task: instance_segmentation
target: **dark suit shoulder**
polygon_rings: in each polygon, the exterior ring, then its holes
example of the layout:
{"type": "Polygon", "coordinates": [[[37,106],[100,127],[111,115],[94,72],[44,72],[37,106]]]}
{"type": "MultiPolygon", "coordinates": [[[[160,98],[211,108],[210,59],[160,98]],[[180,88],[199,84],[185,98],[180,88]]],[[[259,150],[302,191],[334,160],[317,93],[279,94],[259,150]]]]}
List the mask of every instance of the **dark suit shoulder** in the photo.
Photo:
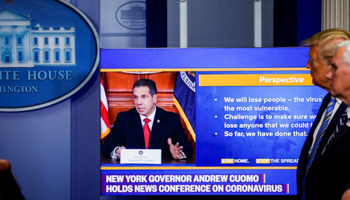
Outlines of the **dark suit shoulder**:
{"type": "Polygon", "coordinates": [[[129,117],[135,115],[135,114],[138,115],[138,113],[136,109],[137,108],[133,108],[127,111],[120,112],[117,114],[117,118],[120,117],[129,117]]]}
{"type": "Polygon", "coordinates": [[[328,100],[328,102],[331,97],[331,93],[328,92],[323,99],[324,100],[328,100]]]}
{"type": "Polygon", "coordinates": [[[133,108],[127,111],[120,112],[118,113],[115,121],[115,125],[120,124],[118,125],[124,124],[122,125],[128,124],[134,122],[134,120],[140,119],[139,115],[136,109],[137,108],[133,108]]]}
{"type": "Polygon", "coordinates": [[[159,107],[157,107],[156,113],[156,117],[157,116],[164,118],[171,118],[171,119],[175,118],[179,118],[179,115],[177,113],[173,112],[167,111],[159,107]]]}
{"type": "Polygon", "coordinates": [[[174,112],[164,110],[163,108],[157,107],[157,112],[160,112],[165,114],[169,114],[174,116],[178,116],[178,114],[174,112]]]}

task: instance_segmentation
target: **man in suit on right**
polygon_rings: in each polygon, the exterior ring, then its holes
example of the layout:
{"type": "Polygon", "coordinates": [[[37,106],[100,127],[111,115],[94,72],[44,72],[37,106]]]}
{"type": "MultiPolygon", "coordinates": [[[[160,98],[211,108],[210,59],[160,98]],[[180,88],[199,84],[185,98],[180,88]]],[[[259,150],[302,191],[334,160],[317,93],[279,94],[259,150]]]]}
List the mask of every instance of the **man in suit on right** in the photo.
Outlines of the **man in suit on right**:
{"type": "MultiPolygon", "coordinates": [[[[321,161],[322,153],[326,146],[329,138],[333,133],[337,123],[345,110],[347,106],[338,99],[333,98],[329,92],[324,98],[315,120],[306,139],[299,158],[297,173],[297,190],[299,199],[305,199],[307,200],[316,199],[319,193],[319,189],[317,185],[318,178],[322,176],[318,168],[323,164],[319,162],[321,161]]],[[[330,92],[330,81],[326,76],[330,69],[331,58],[333,57],[337,44],[345,40],[350,40],[350,33],[341,29],[330,29],[318,33],[303,43],[310,46],[309,55],[309,60],[306,67],[310,70],[311,75],[313,79],[313,84],[322,88],[330,92]]],[[[332,184],[331,182],[326,185],[332,184]]]]}
{"type": "Polygon", "coordinates": [[[335,132],[334,139],[330,140],[322,158],[321,162],[325,164],[318,170],[325,175],[318,178],[320,190],[324,189],[331,190],[328,193],[329,198],[335,199],[339,199],[340,194],[342,194],[342,200],[350,200],[350,119],[350,78],[350,39],[339,44],[331,63],[331,69],[327,76],[331,82],[330,86],[332,95],[341,99],[348,107],[342,123],[341,123],[337,132],[335,132]],[[325,188],[324,186],[324,182],[330,182],[331,187],[325,188]]]}

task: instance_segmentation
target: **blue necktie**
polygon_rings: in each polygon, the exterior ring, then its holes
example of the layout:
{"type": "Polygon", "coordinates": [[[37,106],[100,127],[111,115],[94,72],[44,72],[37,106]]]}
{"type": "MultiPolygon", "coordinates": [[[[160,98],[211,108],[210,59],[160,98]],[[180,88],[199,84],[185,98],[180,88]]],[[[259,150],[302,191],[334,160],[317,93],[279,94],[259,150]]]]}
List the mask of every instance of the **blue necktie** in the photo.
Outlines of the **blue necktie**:
{"type": "Polygon", "coordinates": [[[316,139],[309,155],[308,159],[308,163],[305,170],[305,174],[302,185],[303,191],[303,195],[302,199],[305,199],[305,185],[306,177],[309,171],[316,154],[318,147],[321,141],[327,127],[331,118],[332,113],[335,105],[335,98],[333,97],[331,97],[330,101],[327,106],[326,112],[321,126],[317,134],[316,139]]]}

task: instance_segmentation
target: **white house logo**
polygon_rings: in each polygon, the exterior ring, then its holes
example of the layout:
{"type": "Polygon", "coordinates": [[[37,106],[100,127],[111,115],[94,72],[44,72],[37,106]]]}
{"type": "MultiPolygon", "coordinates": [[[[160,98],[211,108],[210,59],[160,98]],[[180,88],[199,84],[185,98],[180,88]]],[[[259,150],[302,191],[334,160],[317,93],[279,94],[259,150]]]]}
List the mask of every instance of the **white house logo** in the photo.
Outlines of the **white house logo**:
{"type": "Polygon", "coordinates": [[[35,109],[47,106],[62,100],[70,96],[80,89],[91,77],[97,68],[99,61],[99,56],[98,37],[96,31],[91,23],[83,13],[70,4],[64,1],[58,1],[36,0],[35,4],[28,3],[26,0],[16,0],[0,9],[0,111],[19,111],[35,109]]]}
{"type": "Polygon", "coordinates": [[[71,26],[62,27],[58,26],[43,26],[36,24],[33,28],[31,25],[31,17],[16,12],[7,8],[0,10],[0,28],[1,54],[0,67],[23,67],[46,66],[75,66],[75,27],[71,26]]]}
{"type": "Polygon", "coordinates": [[[116,19],[120,25],[121,25],[126,28],[136,30],[145,29],[146,27],[146,6],[145,2],[141,1],[135,1],[133,2],[129,2],[122,5],[118,8],[115,14],[116,19]]]}

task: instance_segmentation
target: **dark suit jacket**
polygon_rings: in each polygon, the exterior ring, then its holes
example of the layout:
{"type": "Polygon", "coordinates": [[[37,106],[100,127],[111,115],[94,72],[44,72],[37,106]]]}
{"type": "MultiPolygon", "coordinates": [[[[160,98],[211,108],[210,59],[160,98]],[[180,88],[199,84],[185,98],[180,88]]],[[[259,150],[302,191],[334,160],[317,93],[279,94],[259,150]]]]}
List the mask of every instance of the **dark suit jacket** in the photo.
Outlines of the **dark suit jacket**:
{"type": "MultiPolygon", "coordinates": [[[[189,158],[192,157],[193,151],[192,147],[188,140],[181,123],[180,118],[176,113],[168,112],[160,108],[156,107],[156,112],[153,124],[150,138],[149,149],[162,149],[162,157],[167,157],[172,158],[167,141],[170,137],[175,145],[178,141],[181,147],[183,145],[183,151],[188,159],[189,158]]],[[[104,157],[110,157],[110,152],[112,152],[115,147],[120,146],[124,146],[128,149],[145,149],[145,144],[144,139],[143,130],[139,114],[135,108],[128,111],[119,113],[113,128],[106,138],[102,148],[102,153],[104,157]]]]}
{"type": "MultiPolygon", "coordinates": [[[[347,107],[343,102],[339,107],[329,124],[326,130],[319,146],[313,162],[311,166],[310,170],[307,175],[305,186],[306,195],[306,199],[313,199],[320,194],[331,193],[329,190],[325,190],[321,191],[320,180],[322,180],[325,175],[324,173],[326,168],[330,166],[336,167],[334,163],[328,163],[324,162],[326,157],[326,161],[330,159],[329,155],[333,155],[326,152],[332,149],[329,145],[326,151],[322,156],[321,153],[327,142],[330,136],[333,132],[337,123],[347,107]]],[[[301,199],[302,195],[302,183],[305,175],[305,171],[308,160],[308,153],[312,144],[313,137],[314,131],[317,126],[321,120],[322,115],[326,108],[331,96],[329,92],[324,98],[315,120],[312,126],[306,139],[300,155],[299,160],[297,171],[297,188],[299,199],[301,199]]],[[[323,181],[322,182],[323,185],[328,187],[335,184],[333,182],[323,181]]],[[[337,138],[341,135],[337,134],[336,138],[333,139],[331,144],[333,145],[337,138]]],[[[340,155],[335,159],[341,159],[345,158],[340,155]]],[[[320,199],[326,199],[323,195],[320,199]]],[[[350,150],[350,143],[347,148],[350,150]]],[[[350,157],[348,157],[349,162],[350,161],[350,157]]],[[[339,160],[340,163],[344,161],[339,160]]],[[[348,168],[349,173],[350,172],[350,168],[348,168]]],[[[345,185],[344,186],[339,189],[343,189],[345,185]]],[[[329,198],[332,199],[337,199],[335,198],[329,198]]]]}
{"type": "Polygon", "coordinates": [[[338,199],[340,200],[342,195],[345,191],[345,187],[350,183],[350,128],[345,125],[340,130],[332,141],[326,149],[324,153],[320,158],[317,164],[318,166],[314,173],[313,180],[311,180],[313,185],[310,188],[310,190],[315,199],[338,199]]]}

